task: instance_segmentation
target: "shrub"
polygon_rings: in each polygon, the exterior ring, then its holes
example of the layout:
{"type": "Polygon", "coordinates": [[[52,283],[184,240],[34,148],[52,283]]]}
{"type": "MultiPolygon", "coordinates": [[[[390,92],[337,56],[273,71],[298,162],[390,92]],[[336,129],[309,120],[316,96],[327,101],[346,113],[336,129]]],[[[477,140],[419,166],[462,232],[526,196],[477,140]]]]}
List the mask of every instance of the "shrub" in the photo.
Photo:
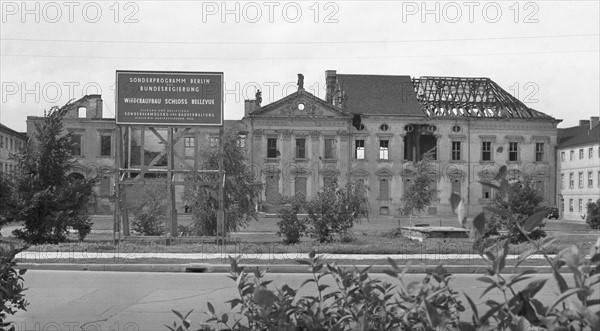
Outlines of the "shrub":
{"type": "Polygon", "coordinates": [[[22,276],[26,271],[25,269],[15,270],[16,263],[14,261],[15,256],[28,247],[15,247],[11,244],[8,248],[0,245],[0,299],[2,302],[2,307],[0,310],[0,330],[14,330],[15,328],[5,321],[8,315],[12,315],[20,310],[24,310],[28,304],[24,297],[23,291],[26,289],[23,286],[23,280],[22,276]]]}
{"type": "Polygon", "coordinates": [[[306,219],[302,218],[298,218],[297,214],[301,211],[305,204],[305,197],[301,194],[299,194],[290,199],[289,201],[279,213],[280,220],[277,224],[279,228],[278,236],[284,236],[283,241],[287,244],[293,244],[299,242],[301,237],[303,236],[307,228],[306,219]]]}
{"type": "Polygon", "coordinates": [[[310,226],[309,233],[320,242],[331,242],[336,234],[344,233],[350,230],[356,222],[363,218],[368,217],[369,205],[364,186],[359,182],[357,183],[348,183],[344,189],[338,189],[334,186],[327,186],[310,201],[306,204],[306,208],[308,216],[308,222],[310,226]]]}
{"type": "Polygon", "coordinates": [[[596,202],[592,202],[588,203],[587,208],[587,215],[586,222],[591,229],[600,229],[600,200],[599,198],[596,202]]]}
{"type": "Polygon", "coordinates": [[[165,232],[165,226],[167,218],[166,213],[167,206],[162,187],[155,186],[151,186],[145,189],[140,203],[137,204],[133,209],[134,215],[134,219],[132,223],[132,229],[138,233],[149,236],[154,236],[163,235],[165,232]]]}

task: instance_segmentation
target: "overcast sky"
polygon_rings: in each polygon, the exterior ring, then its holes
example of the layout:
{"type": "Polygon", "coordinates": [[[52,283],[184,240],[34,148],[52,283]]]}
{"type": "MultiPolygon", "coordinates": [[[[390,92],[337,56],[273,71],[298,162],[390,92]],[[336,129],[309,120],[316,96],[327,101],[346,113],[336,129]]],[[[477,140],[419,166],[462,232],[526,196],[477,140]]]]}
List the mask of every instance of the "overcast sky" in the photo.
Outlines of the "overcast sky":
{"type": "Polygon", "coordinates": [[[85,1],[56,2],[26,1],[2,1],[0,76],[2,84],[1,123],[24,132],[26,116],[42,116],[43,110],[89,94],[103,94],[105,117],[114,117],[114,83],[116,70],[135,70],[225,72],[225,119],[240,119],[243,115],[243,99],[253,99],[256,87],[263,89],[263,105],[296,91],[297,73],[304,73],[306,90],[324,98],[325,69],[345,74],[488,77],[531,107],[564,121],[558,127],[577,126],[577,120],[599,115],[599,23],[600,1],[469,1],[465,2],[405,1],[290,1],[286,2],[188,1],[85,1]]]}

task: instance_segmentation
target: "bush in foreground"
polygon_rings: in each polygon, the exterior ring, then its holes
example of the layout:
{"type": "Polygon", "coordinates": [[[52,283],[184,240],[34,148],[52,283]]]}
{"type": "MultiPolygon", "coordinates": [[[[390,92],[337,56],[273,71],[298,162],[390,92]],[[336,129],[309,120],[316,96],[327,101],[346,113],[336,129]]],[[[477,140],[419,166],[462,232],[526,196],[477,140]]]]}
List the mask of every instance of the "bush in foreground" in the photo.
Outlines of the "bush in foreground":
{"type": "Polygon", "coordinates": [[[592,202],[588,203],[587,208],[587,213],[586,222],[591,229],[600,229],[600,200],[599,198],[596,202],[592,202]]]}
{"type": "Polygon", "coordinates": [[[14,247],[12,244],[8,247],[0,245],[0,300],[2,303],[0,310],[0,330],[15,330],[14,326],[6,322],[6,318],[20,310],[24,310],[29,303],[26,301],[22,292],[26,290],[23,286],[23,280],[22,276],[26,271],[25,269],[15,270],[16,263],[14,261],[15,256],[28,247],[14,247]]]}

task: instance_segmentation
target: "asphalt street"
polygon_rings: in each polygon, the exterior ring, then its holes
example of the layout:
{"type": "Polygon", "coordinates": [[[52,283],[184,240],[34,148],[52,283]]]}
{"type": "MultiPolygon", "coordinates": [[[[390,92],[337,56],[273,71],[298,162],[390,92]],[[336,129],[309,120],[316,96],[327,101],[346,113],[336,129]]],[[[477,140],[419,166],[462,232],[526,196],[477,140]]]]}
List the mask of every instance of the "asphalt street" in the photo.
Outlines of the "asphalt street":
{"type": "MultiPolygon", "coordinates": [[[[184,312],[195,309],[190,318],[196,327],[200,322],[206,320],[206,301],[213,303],[218,312],[229,312],[229,305],[224,302],[236,296],[235,283],[223,274],[183,273],[153,273],[65,271],[30,270],[25,274],[26,298],[31,303],[26,312],[19,312],[13,317],[17,331],[28,330],[90,330],[130,331],[141,330],[166,330],[165,324],[172,324],[176,317],[170,310],[173,309],[184,312]]],[[[494,292],[479,300],[479,296],[485,288],[485,284],[475,280],[481,275],[462,275],[456,275],[451,284],[456,290],[463,291],[479,302],[483,302],[492,297],[500,298],[499,294],[494,292]]],[[[280,286],[286,283],[296,289],[309,274],[268,274],[266,278],[274,280],[273,285],[280,286]]],[[[547,285],[539,295],[542,300],[551,300],[556,290],[553,281],[549,281],[547,285]]],[[[406,274],[405,282],[419,281],[423,278],[423,274],[406,274]]],[[[464,315],[464,320],[470,320],[471,313],[467,311],[464,315]]],[[[379,274],[373,277],[385,277],[391,280],[388,276],[379,274]]],[[[545,274],[538,277],[550,278],[552,276],[545,274]]],[[[308,284],[306,290],[305,295],[311,291],[308,284]]],[[[464,307],[469,306],[463,298],[464,307]]]]}

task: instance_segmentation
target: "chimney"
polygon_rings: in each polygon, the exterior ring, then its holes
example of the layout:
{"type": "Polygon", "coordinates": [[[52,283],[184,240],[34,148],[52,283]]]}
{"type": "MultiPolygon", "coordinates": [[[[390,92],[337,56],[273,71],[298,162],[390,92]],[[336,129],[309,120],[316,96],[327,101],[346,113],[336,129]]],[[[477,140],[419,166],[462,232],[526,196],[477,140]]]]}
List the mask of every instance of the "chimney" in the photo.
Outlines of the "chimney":
{"type": "Polygon", "coordinates": [[[596,116],[594,117],[590,117],[590,130],[592,130],[592,129],[600,124],[600,117],[596,116]]]}
{"type": "Polygon", "coordinates": [[[331,104],[334,104],[334,100],[337,82],[337,79],[336,70],[328,70],[325,72],[326,76],[326,101],[331,104]]]}
{"type": "Polygon", "coordinates": [[[244,109],[244,116],[246,117],[256,109],[256,100],[245,100],[244,109]]]}
{"type": "Polygon", "coordinates": [[[585,126],[590,125],[590,121],[588,120],[579,120],[579,126],[585,126]]]}

